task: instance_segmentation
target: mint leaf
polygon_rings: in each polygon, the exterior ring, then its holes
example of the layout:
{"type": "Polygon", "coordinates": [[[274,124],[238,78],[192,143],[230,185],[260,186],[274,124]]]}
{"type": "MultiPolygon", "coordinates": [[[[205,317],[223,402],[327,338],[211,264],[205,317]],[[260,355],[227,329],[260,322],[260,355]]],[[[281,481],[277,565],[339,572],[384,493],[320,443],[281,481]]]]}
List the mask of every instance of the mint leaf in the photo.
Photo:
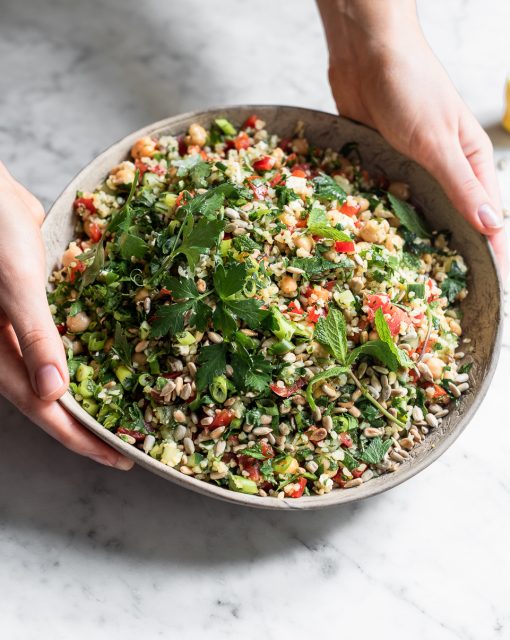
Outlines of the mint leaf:
{"type": "Polygon", "coordinates": [[[375,326],[380,339],[387,344],[390,350],[394,355],[398,363],[401,367],[410,368],[414,364],[405,351],[401,349],[395,344],[383,312],[380,307],[376,310],[375,317],[375,326]]]}
{"type": "Polygon", "coordinates": [[[327,271],[339,268],[340,265],[329,261],[321,257],[313,257],[309,258],[296,258],[291,261],[290,266],[296,268],[303,270],[305,272],[306,276],[310,278],[314,276],[319,275],[327,271]]]}
{"type": "Polygon", "coordinates": [[[367,464],[377,464],[381,462],[388,451],[391,447],[392,443],[390,438],[384,441],[379,437],[372,439],[370,443],[360,456],[360,459],[367,464]]]}
{"type": "Polygon", "coordinates": [[[346,323],[342,312],[331,307],[326,317],[321,317],[316,325],[314,333],[314,338],[329,350],[333,357],[343,365],[346,363],[348,354],[346,331],[346,323]]]}
{"type": "Polygon", "coordinates": [[[238,292],[242,289],[246,279],[247,273],[247,269],[245,263],[238,263],[227,269],[221,263],[216,269],[213,276],[214,288],[221,299],[226,299],[238,292]]]}
{"type": "Polygon", "coordinates": [[[314,205],[308,217],[307,224],[307,229],[309,234],[337,241],[343,241],[345,242],[352,241],[352,238],[346,233],[332,226],[327,218],[325,210],[318,206],[314,205]]]}
{"type": "Polygon", "coordinates": [[[232,239],[232,244],[235,250],[241,252],[247,252],[251,253],[257,249],[261,249],[261,245],[256,242],[248,236],[237,236],[232,239]]]}
{"type": "Polygon", "coordinates": [[[335,366],[337,367],[332,367],[317,374],[309,381],[306,391],[306,397],[308,402],[310,406],[313,411],[317,408],[317,406],[313,397],[313,387],[315,383],[319,382],[330,378],[337,377],[342,374],[348,372],[348,367],[342,366],[335,366]]]}
{"type": "Polygon", "coordinates": [[[177,169],[176,177],[184,177],[190,174],[193,168],[202,163],[202,157],[198,154],[194,154],[182,159],[177,159],[172,161],[172,165],[177,169]]]}
{"type": "Polygon", "coordinates": [[[414,208],[408,203],[397,198],[388,192],[387,196],[394,214],[400,221],[403,226],[410,231],[421,237],[429,237],[430,235],[423,220],[419,216],[414,208]]]}
{"type": "Polygon", "coordinates": [[[349,353],[348,364],[351,365],[361,356],[366,355],[376,358],[385,366],[392,371],[396,371],[399,367],[399,361],[387,343],[386,343],[381,340],[371,340],[357,347],[349,353]]]}
{"type": "Polygon", "coordinates": [[[331,176],[322,173],[314,178],[315,192],[319,198],[327,201],[338,200],[341,204],[346,200],[347,196],[346,192],[340,186],[331,176]]]}
{"type": "Polygon", "coordinates": [[[198,355],[197,362],[200,365],[196,376],[197,389],[201,391],[211,384],[214,378],[223,374],[226,368],[226,362],[227,344],[221,343],[202,347],[198,355]]]}
{"type": "Polygon", "coordinates": [[[151,336],[155,338],[159,338],[164,336],[169,333],[174,335],[184,330],[184,314],[192,308],[194,304],[194,300],[188,300],[184,302],[172,304],[159,307],[155,314],[155,318],[152,324],[151,331],[151,336]]]}

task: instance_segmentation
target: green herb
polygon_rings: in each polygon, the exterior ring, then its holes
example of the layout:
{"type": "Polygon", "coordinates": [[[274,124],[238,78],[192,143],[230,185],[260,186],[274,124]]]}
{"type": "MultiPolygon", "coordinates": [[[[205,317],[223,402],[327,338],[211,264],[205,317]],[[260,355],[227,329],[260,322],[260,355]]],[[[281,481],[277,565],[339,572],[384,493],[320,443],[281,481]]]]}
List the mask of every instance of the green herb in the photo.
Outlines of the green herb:
{"type": "Polygon", "coordinates": [[[457,300],[460,293],[466,286],[466,276],[465,272],[461,270],[456,261],[453,261],[445,279],[441,284],[441,289],[442,293],[448,300],[451,304],[457,300]]]}
{"type": "Polygon", "coordinates": [[[237,133],[237,131],[233,125],[226,119],[222,118],[217,118],[214,122],[223,133],[228,136],[235,136],[237,133]]]}
{"type": "Polygon", "coordinates": [[[335,359],[343,365],[347,362],[348,353],[346,333],[346,323],[342,312],[331,307],[326,317],[321,317],[317,322],[314,333],[314,338],[329,350],[335,359]]]}
{"type": "Polygon", "coordinates": [[[348,234],[332,226],[327,218],[325,210],[322,207],[314,205],[308,217],[307,224],[307,229],[309,234],[337,241],[349,242],[353,240],[348,234]]]}
{"type": "Polygon", "coordinates": [[[225,224],[223,220],[209,220],[206,218],[202,218],[187,232],[183,231],[183,240],[175,255],[180,254],[184,254],[187,259],[190,269],[194,270],[201,254],[206,252],[210,249],[217,245],[220,235],[224,228],[225,224]]]}
{"type": "Polygon", "coordinates": [[[314,179],[315,193],[320,199],[328,201],[337,200],[342,204],[347,199],[347,195],[344,189],[338,184],[334,178],[322,173],[314,179]]]}
{"type": "Polygon", "coordinates": [[[186,312],[192,309],[194,305],[194,300],[190,299],[185,302],[161,306],[156,311],[154,320],[151,327],[151,336],[155,338],[159,338],[164,336],[168,333],[173,336],[183,331],[186,312]]]}
{"type": "Polygon", "coordinates": [[[242,252],[248,252],[250,253],[258,249],[261,249],[261,245],[253,240],[248,236],[239,236],[232,239],[232,244],[235,250],[242,252]]]}
{"type": "Polygon", "coordinates": [[[473,362],[469,362],[471,363],[466,363],[460,366],[458,370],[458,371],[460,374],[469,373],[473,365],[473,362]]]}
{"type": "Polygon", "coordinates": [[[395,344],[383,312],[380,307],[376,310],[375,317],[375,327],[381,341],[386,343],[392,353],[395,357],[400,367],[409,368],[413,366],[413,363],[405,351],[401,349],[395,344]]]}
{"type": "Polygon", "coordinates": [[[247,273],[247,268],[245,263],[237,263],[227,269],[223,264],[218,265],[214,273],[213,278],[214,287],[219,297],[224,300],[237,293],[242,289],[246,279],[247,273]]]}
{"type": "Polygon", "coordinates": [[[197,390],[202,391],[210,385],[216,377],[221,375],[225,372],[226,366],[227,345],[224,342],[219,344],[214,344],[202,347],[198,355],[197,361],[199,366],[196,377],[197,390]]]}
{"type": "Polygon", "coordinates": [[[306,391],[306,398],[313,412],[316,410],[317,406],[313,397],[313,388],[316,383],[330,378],[335,378],[342,374],[346,373],[349,371],[348,367],[342,366],[336,366],[325,370],[315,375],[309,382],[306,391]]]}
{"type": "Polygon", "coordinates": [[[128,367],[132,367],[132,356],[133,346],[128,341],[123,331],[121,323],[117,322],[115,326],[114,341],[112,349],[117,356],[119,357],[120,361],[128,367]]]}
{"type": "Polygon", "coordinates": [[[250,456],[250,457],[261,460],[266,460],[267,456],[263,454],[261,450],[261,446],[260,442],[258,442],[251,447],[246,448],[241,451],[242,455],[250,456]]]}
{"type": "Polygon", "coordinates": [[[414,233],[420,237],[429,237],[430,235],[424,223],[415,210],[410,204],[397,198],[390,193],[388,193],[388,199],[391,205],[394,214],[405,228],[414,233]]]}
{"type": "Polygon", "coordinates": [[[290,266],[296,268],[303,270],[308,278],[315,276],[334,269],[338,269],[340,265],[320,257],[313,257],[309,258],[295,258],[290,262],[290,266]]]}
{"type": "Polygon", "coordinates": [[[368,464],[379,464],[383,459],[386,454],[391,447],[392,443],[391,439],[383,440],[379,437],[372,439],[370,443],[360,456],[362,461],[368,464]]]}

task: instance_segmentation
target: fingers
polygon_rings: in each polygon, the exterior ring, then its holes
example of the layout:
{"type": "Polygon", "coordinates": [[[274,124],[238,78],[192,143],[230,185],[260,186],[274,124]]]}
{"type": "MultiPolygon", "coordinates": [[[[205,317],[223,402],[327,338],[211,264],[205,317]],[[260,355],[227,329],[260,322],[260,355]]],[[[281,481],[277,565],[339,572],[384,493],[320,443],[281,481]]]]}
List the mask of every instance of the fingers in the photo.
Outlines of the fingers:
{"type": "Polygon", "coordinates": [[[451,148],[447,148],[437,152],[433,157],[428,159],[427,167],[441,185],[454,206],[480,233],[491,235],[498,232],[502,227],[502,217],[496,210],[498,204],[492,196],[488,194],[484,186],[475,173],[460,144],[455,142],[451,148]]]}
{"type": "Polygon", "coordinates": [[[42,399],[53,400],[61,396],[66,390],[68,383],[68,370],[62,343],[53,321],[47,302],[45,290],[44,253],[39,229],[32,214],[27,208],[17,189],[8,187],[8,178],[2,182],[7,185],[5,191],[1,193],[0,206],[0,221],[2,225],[2,233],[0,237],[0,306],[9,322],[14,327],[33,389],[42,399]]]}
{"type": "Polygon", "coordinates": [[[77,453],[88,457],[101,464],[123,470],[131,469],[134,463],[123,456],[96,437],[82,426],[55,401],[49,402],[40,400],[32,391],[27,373],[18,352],[13,331],[9,326],[0,331],[0,361],[3,374],[0,378],[0,392],[34,422],[49,434],[69,449],[77,453]]]}

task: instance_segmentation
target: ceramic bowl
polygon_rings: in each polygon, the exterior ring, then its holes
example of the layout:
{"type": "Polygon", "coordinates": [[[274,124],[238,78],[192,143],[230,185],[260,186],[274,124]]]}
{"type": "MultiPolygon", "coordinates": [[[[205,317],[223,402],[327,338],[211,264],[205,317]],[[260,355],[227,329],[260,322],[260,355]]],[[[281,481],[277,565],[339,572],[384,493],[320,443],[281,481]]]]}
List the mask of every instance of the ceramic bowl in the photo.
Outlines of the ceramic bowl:
{"type": "Polygon", "coordinates": [[[149,471],[185,488],[236,504],[262,508],[297,510],[319,508],[360,500],[392,488],[420,472],[445,452],[471,420],[486,392],[495,369],[500,346],[502,303],[501,287],[492,252],[486,240],[472,229],[452,206],[435,180],[420,167],[394,150],[373,130],[347,119],[319,111],[285,106],[236,106],[179,115],[154,123],[127,136],[103,152],[74,178],[53,205],[43,225],[43,233],[47,256],[48,275],[57,264],[73,235],[75,221],[72,206],[77,189],[91,190],[101,182],[112,167],[126,158],[133,143],[141,136],[157,134],[181,135],[193,121],[208,126],[215,117],[225,117],[238,126],[252,113],[257,113],[267,124],[267,129],[284,137],[291,134],[298,120],[304,122],[307,139],[314,145],[339,149],[345,142],[356,141],[362,154],[363,166],[370,171],[383,172],[391,179],[404,181],[410,185],[413,201],[424,214],[431,228],[448,229],[452,232],[452,246],[460,251],[469,265],[469,295],[462,305],[464,335],[472,341],[474,363],[471,372],[471,387],[439,427],[430,433],[421,445],[414,449],[410,458],[396,472],[376,478],[356,488],[336,489],[325,495],[283,500],[237,493],[187,476],[161,463],[121,440],[98,423],[67,393],[61,400],[62,405],[86,427],[117,450],[149,471]]]}

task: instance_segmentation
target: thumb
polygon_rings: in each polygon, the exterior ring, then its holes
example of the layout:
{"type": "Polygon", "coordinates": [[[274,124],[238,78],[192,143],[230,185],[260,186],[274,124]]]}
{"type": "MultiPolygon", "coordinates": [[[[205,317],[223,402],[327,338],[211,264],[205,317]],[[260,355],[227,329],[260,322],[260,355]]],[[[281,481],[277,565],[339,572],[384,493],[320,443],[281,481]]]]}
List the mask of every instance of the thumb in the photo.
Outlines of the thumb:
{"type": "Polygon", "coordinates": [[[35,393],[43,400],[54,400],[62,396],[67,388],[69,381],[67,365],[63,345],[53,320],[47,301],[42,278],[22,279],[12,277],[7,279],[16,284],[16,288],[10,283],[2,290],[2,308],[14,329],[28,374],[35,393]]]}
{"type": "Polygon", "coordinates": [[[502,229],[503,221],[501,213],[496,210],[496,206],[475,173],[459,144],[452,150],[448,149],[432,158],[425,165],[428,170],[439,182],[453,205],[476,230],[485,235],[493,235],[502,229]]]}

